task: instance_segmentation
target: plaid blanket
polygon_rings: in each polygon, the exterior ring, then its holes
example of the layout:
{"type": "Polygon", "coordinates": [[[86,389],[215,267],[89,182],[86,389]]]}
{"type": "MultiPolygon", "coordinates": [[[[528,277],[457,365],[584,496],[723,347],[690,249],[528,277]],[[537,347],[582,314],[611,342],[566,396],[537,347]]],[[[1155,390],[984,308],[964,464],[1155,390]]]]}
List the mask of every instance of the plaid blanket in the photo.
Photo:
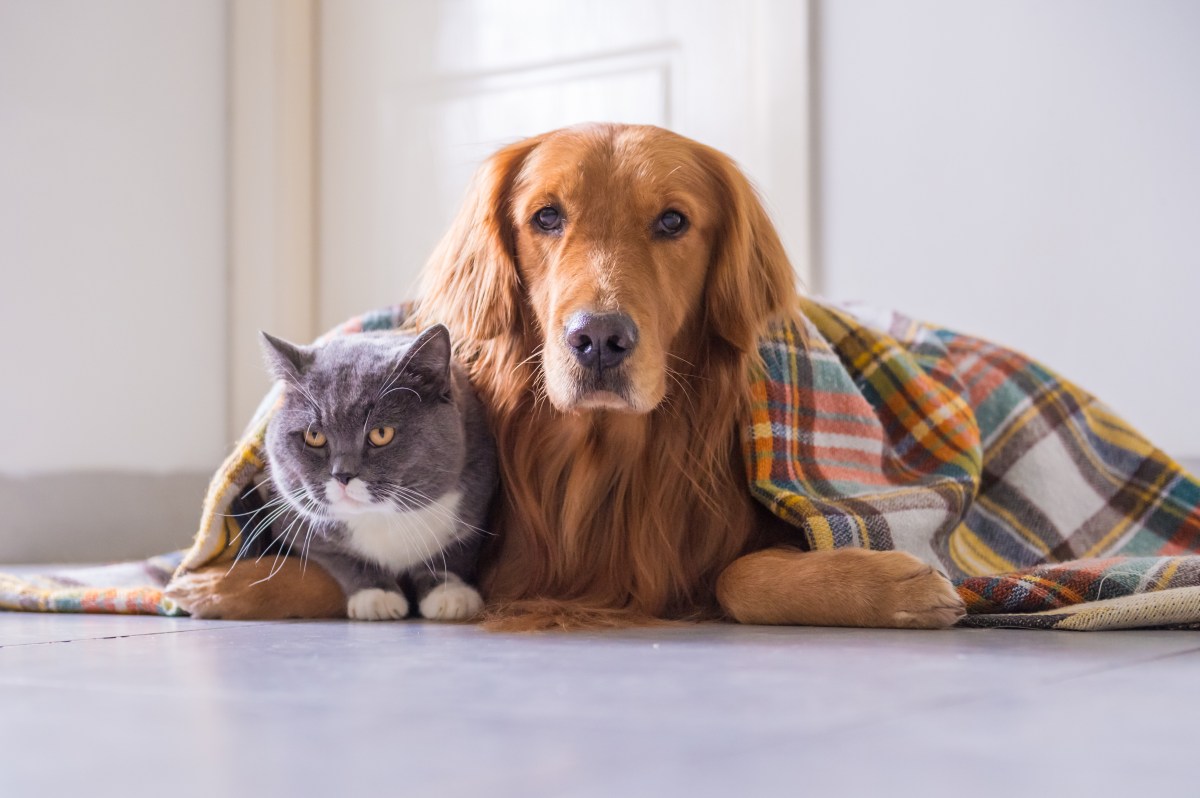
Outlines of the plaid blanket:
{"type": "Polygon", "coordinates": [[[773,327],[760,345],[763,367],[752,381],[752,418],[744,441],[751,491],[775,513],[797,528],[807,549],[849,546],[905,550],[942,569],[955,583],[970,612],[963,625],[1084,629],[1200,624],[1200,483],[1094,398],[1039,364],[1011,350],[888,312],[853,306],[839,308],[806,299],[800,319],[773,327]]]}
{"type": "MultiPolygon", "coordinates": [[[[906,550],[948,573],[970,610],[962,625],[1073,629],[1098,629],[1200,625],[1200,483],[1088,394],[1019,353],[894,314],[804,300],[800,318],[773,326],[760,344],[761,364],[751,378],[752,413],[743,435],[750,490],[756,498],[797,529],[797,545],[811,550],[848,546],[906,550]]],[[[0,576],[0,607],[49,611],[181,612],[162,592],[166,574],[160,567],[154,580],[125,566],[105,584],[94,570],[85,584],[68,574],[39,581],[0,576]]],[[[241,533],[239,517],[229,509],[262,473],[264,428],[281,390],[278,386],[267,396],[236,448],[215,475],[204,505],[200,531],[179,565],[181,572],[233,559],[241,533]]],[[[404,323],[405,309],[399,305],[351,321],[329,334],[394,328],[404,323]]]]}

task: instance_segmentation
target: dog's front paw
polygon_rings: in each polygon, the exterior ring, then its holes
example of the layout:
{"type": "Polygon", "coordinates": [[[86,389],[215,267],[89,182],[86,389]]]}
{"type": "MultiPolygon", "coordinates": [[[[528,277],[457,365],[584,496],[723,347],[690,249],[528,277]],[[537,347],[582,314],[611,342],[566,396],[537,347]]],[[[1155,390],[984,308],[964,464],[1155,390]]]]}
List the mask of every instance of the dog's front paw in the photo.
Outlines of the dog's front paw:
{"type": "Polygon", "coordinates": [[[952,584],[943,574],[915,557],[903,552],[879,552],[889,559],[886,569],[890,583],[886,598],[888,611],[891,622],[885,624],[896,628],[939,629],[952,626],[966,614],[965,605],[952,584]]]}
{"type": "Polygon", "coordinates": [[[222,594],[220,590],[223,573],[215,570],[208,571],[190,572],[175,576],[164,589],[164,595],[173,601],[193,618],[204,619],[223,619],[221,610],[222,594]]]}
{"type": "Polygon", "coordinates": [[[419,604],[420,614],[427,619],[443,621],[465,621],[474,617],[483,609],[483,601],[479,593],[472,587],[463,583],[447,582],[432,589],[419,604]]]}
{"type": "Polygon", "coordinates": [[[290,618],[337,618],[346,616],[345,596],[339,584],[323,569],[311,562],[307,567],[297,558],[285,557],[278,560],[242,560],[233,565],[219,564],[176,575],[164,589],[164,594],[195,618],[233,620],[270,620],[290,618]]]}
{"type": "Polygon", "coordinates": [[[728,566],[717,581],[717,599],[728,614],[741,623],[863,627],[936,629],[952,626],[966,611],[952,584],[936,570],[906,552],[846,548],[808,552],[777,548],[747,554],[728,566]]]}
{"type": "Polygon", "coordinates": [[[408,602],[402,593],[375,588],[359,590],[350,597],[347,604],[347,614],[350,619],[374,621],[403,619],[407,616],[409,609],[408,602]]]}

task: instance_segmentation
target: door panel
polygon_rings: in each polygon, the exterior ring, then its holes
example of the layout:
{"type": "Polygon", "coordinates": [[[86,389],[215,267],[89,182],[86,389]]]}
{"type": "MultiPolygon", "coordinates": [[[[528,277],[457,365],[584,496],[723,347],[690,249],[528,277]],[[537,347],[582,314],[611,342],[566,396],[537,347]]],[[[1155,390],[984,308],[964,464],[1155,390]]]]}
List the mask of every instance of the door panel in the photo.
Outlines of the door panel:
{"type": "Polygon", "coordinates": [[[415,295],[418,272],[455,211],[472,171],[485,156],[503,144],[551,129],[591,120],[657,124],[704,141],[733,155],[788,216],[779,220],[785,239],[794,244],[793,260],[803,264],[807,237],[807,150],[802,127],[772,124],[806,106],[804,4],[777,0],[747,3],[614,0],[573,4],[571,15],[548,14],[536,3],[461,0],[443,3],[328,3],[322,9],[321,234],[318,318],[325,327],[369,307],[415,295]],[[793,102],[776,106],[782,92],[793,102]]]}

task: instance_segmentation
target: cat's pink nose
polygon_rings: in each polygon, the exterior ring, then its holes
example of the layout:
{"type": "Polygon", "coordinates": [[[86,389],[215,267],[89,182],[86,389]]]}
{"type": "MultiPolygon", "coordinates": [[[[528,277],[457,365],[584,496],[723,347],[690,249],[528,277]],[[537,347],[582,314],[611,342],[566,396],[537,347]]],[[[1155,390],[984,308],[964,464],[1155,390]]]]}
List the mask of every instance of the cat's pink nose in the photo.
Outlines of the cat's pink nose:
{"type": "Polygon", "coordinates": [[[345,472],[337,472],[332,475],[338,482],[345,486],[353,479],[356,477],[356,474],[345,472]]]}

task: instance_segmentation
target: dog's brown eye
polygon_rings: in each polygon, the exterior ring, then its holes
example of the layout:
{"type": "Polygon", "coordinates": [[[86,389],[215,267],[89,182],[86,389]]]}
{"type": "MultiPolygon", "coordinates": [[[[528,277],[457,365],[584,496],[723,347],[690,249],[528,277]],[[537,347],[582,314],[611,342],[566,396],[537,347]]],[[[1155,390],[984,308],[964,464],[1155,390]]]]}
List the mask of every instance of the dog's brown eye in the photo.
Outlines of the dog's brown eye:
{"type": "Polygon", "coordinates": [[[534,220],[535,224],[545,232],[554,232],[561,229],[562,219],[560,212],[556,208],[549,206],[541,208],[535,215],[534,220]]]}
{"type": "Polygon", "coordinates": [[[661,215],[657,221],[656,228],[657,233],[664,236],[675,236],[680,234],[686,229],[687,223],[686,217],[682,214],[673,210],[668,210],[661,215]]]}

